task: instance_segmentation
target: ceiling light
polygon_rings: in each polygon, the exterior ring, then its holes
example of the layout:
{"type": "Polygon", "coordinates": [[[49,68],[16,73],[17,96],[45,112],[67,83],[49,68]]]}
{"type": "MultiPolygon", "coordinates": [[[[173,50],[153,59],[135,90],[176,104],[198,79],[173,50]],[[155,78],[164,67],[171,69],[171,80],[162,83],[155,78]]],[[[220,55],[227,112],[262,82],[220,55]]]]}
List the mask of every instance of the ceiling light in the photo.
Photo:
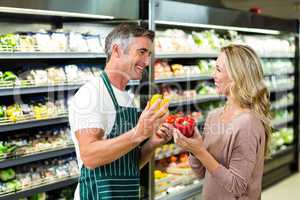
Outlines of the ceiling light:
{"type": "Polygon", "coordinates": [[[19,8],[9,7],[0,7],[0,12],[8,13],[27,14],[39,15],[54,16],[69,17],[84,18],[103,19],[114,19],[114,17],[112,16],[101,15],[91,14],[79,13],[75,12],[57,11],[44,10],[36,9],[19,8]]]}

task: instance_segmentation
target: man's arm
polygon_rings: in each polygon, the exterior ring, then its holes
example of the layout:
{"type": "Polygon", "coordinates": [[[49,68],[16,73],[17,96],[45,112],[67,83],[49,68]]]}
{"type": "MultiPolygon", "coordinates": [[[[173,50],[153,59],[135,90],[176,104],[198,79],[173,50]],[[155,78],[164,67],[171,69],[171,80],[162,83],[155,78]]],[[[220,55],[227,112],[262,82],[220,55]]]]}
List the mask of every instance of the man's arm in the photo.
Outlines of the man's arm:
{"type": "Polygon", "coordinates": [[[104,132],[103,129],[95,128],[89,128],[87,129],[83,129],[76,131],[76,137],[79,143],[80,155],[83,161],[84,165],[88,168],[94,168],[110,163],[124,155],[136,147],[144,139],[135,134],[136,129],[132,129],[129,131],[117,137],[110,139],[103,139],[104,132]]]}
{"type": "Polygon", "coordinates": [[[117,137],[110,139],[103,139],[104,133],[104,129],[94,128],[81,129],[75,132],[76,137],[79,143],[79,146],[81,158],[85,166],[89,168],[94,168],[110,163],[115,160],[116,160],[127,153],[138,145],[143,141],[152,136],[153,133],[156,132],[159,126],[164,119],[160,114],[167,108],[167,104],[162,107],[158,112],[154,112],[158,105],[159,105],[160,101],[157,101],[154,105],[145,109],[142,113],[139,119],[137,126],[129,131],[124,133],[117,137]]]}

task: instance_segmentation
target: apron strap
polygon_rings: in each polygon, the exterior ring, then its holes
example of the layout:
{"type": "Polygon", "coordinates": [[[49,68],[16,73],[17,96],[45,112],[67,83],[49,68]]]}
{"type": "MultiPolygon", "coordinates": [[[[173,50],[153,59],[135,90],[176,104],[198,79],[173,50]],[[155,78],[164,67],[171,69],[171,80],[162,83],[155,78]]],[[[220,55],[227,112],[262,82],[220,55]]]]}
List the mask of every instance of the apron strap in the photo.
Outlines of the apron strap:
{"type": "Polygon", "coordinates": [[[118,110],[119,106],[119,105],[116,98],[112,87],[108,77],[105,71],[102,71],[102,73],[100,75],[103,80],[104,83],[111,97],[116,110],[118,110]]]}

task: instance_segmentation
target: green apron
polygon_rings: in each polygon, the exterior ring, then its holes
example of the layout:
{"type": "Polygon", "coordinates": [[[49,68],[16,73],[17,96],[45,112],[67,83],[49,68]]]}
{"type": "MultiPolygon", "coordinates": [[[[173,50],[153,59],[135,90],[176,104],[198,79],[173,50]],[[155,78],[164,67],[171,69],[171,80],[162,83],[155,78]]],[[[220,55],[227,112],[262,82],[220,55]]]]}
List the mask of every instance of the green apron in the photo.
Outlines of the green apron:
{"type": "MultiPolygon", "coordinates": [[[[140,176],[139,165],[139,154],[140,152],[138,147],[137,147],[125,155],[109,164],[92,169],[82,166],[79,180],[80,188],[80,199],[84,200],[125,199],[130,199],[135,200],[139,199],[140,176]]],[[[107,136],[107,140],[118,136],[128,131],[136,126],[138,118],[137,109],[132,107],[125,107],[119,106],[111,85],[106,73],[104,71],[101,76],[114,104],[116,111],[116,119],[111,132],[107,136]]]]}

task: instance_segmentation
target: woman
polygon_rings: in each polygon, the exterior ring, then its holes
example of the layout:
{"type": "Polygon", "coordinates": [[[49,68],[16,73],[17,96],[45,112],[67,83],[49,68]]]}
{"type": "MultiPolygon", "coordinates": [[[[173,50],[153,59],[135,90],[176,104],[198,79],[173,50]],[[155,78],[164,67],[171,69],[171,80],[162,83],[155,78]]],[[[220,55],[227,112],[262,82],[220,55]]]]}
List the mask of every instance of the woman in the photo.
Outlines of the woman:
{"type": "Polygon", "coordinates": [[[241,45],[230,45],[221,49],[221,52],[217,59],[214,80],[218,94],[227,96],[227,101],[224,107],[215,110],[210,113],[206,120],[203,134],[201,136],[196,128],[193,138],[187,138],[180,134],[178,130],[174,130],[174,135],[175,143],[190,152],[190,165],[199,178],[204,178],[204,183],[202,195],[204,200],[219,200],[244,199],[255,200],[260,199],[261,193],[261,185],[263,173],[264,160],[268,153],[271,130],[270,123],[271,123],[269,93],[263,79],[263,72],[259,58],[251,48],[241,45]]]}

